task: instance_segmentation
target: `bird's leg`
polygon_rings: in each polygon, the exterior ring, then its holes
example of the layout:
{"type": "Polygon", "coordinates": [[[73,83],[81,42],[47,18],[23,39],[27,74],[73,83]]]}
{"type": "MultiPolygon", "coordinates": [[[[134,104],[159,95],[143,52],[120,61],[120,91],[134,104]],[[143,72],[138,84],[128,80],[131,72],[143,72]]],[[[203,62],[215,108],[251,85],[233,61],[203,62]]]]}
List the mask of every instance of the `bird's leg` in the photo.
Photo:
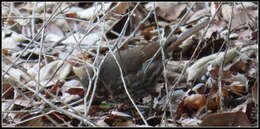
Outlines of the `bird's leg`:
{"type": "Polygon", "coordinates": [[[154,98],[151,94],[151,98],[152,100],[150,102],[149,106],[148,117],[151,116],[152,116],[153,106],[154,98]]]}

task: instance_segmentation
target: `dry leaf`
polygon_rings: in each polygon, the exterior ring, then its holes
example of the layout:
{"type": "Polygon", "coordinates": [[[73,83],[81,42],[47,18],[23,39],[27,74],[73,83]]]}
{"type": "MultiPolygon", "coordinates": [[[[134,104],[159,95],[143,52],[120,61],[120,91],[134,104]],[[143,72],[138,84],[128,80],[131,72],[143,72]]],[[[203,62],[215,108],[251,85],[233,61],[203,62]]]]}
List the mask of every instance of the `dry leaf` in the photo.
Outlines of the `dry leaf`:
{"type": "Polygon", "coordinates": [[[165,19],[169,21],[173,21],[175,20],[182,15],[185,10],[186,10],[187,6],[185,3],[179,3],[179,4],[175,2],[157,2],[155,3],[151,2],[147,4],[146,7],[149,11],[149,9],[153,9],[154,6],[157,11],[158,11],[158,15],[165,19]]]}
{"type": "Polygon", "coordinates": [[[117,14],[124,14],[126,11],[133,3],[127,2],[118,2],[120,3],[116,3],[118,4],[114,6],[111,10],[113,12],[117,14]]]}
{"type": "Polygon", "coordinates": [[[39,117],[32,119],[28,121],[27,121],[24,123],[17,125],[18,126],[30,126],[30,127],[34,126],[38,126],[39,127],[44,126],[44,122],[42,118],[43,117],[39,117]]]}
{"type": "MultiPolygon", "coordinates": [[[[40,81],[42,81],[52,79],[52,78],[55,73],[55,76],[54,77],[59,80],[65,80],[68,75],[71,71],[71,66],[70,64],[66,62],[65,61],[63,65],[62,66],[63,61],[60,60],[54,61],[46,65],[42,68],[41,67],[40,73],[41,73],[40,77],[40,81]]],[[[35,79],[38,80],[37,78],[38,78],[36,75],[35,79]]]]}
{"type": "Polygon", "coordinates": [[[71,88],[66,92],[73,95],[85,96],[84,95],[84,90],[81,88],[71,88]]]}
{"type": "MultiPolygon", "coordinates": [[[[188,67],[186,71],[188,75],[187,80],[190,81],[195,80],[199,78],[204,74],[207,72],[207,67],[210,65],[214,65],[214,66],[218,65],[223,62],[224,58],[224,52],[219,52],[221,53],[217,53],[201,58],[195,62],[192,66],[188,67]]],[[[235,48],[233,49],[228,50],[226,54],[225,59],[224,65],[228,63],[234,59],[234,58],[238,56],[238,53],[237,53],[235,48]]]]}
{"type": "Polygon", "coordinates": [[[204,95],[198,94],[193,94],[189,96],[187,96],[184,100],[184,106],[189,109],[192,110],[197,110],[204,106],[206,103],[206,97],[204,95]]]}
{"type": "Polygon", "coordinates": [[[203,9],[199,10],[195,12],[192,14],[187,22],[188,23],[195,21],[207,15],[209,15],[210,11],[209,13],[209,9],[203,9]]]}
{"type": "Polygon", "coordinates": [[[103,3],[97,3],[95,7],[95,5],[87,9],[81,10],[83,11],[76,12],[77,16],[79,16],[79,18],[86,19],[86,20],[90,20],[90,19],[95,17],[99,15],[100,14],[101,14],[109,9],[112,3],[113,2],[110,2],[106,3],[102,5],[101,4],[103,3]]]}
{"type": "Polygon", "coordinates": [[[50,92],[46,92],[45,96],[46,98],[50,98],[51,95],[48,93],[52,93],[50,94],[55,95],[57,96],[60,91],[60,90],[63,85],[65,83],[58,80],[55,85],[50,88],[52,89],[47,90],[50,92]]]}
{"type": "Polygon", "coordinates": [[[104,121],[109,125],[112,126],[129,126],[127,127],[131,126],[135,126],[135,125],[131,119],[132,118],[128,115],[120,112],[113,111],[110,115],[108,115],[104,121]]]}
{"type": "MultiPolygon", "coordinates": [[[[216,21],[220,21],[220,11],[217,12],[217,10],[219,7],[220,6],[220,3],[219,2],[211,2],[211,16],[214,16],[216,14],[216,16],[214,17],[216,21]]],[[[221,7],[220,7],[221,8],[221,7]]],[[[220,10],[221,10],[221,9],[220,10]]]]}
{"type": "MultiPolygon", "coordinates": [[[[241,9],[234,7],[233,10],[233,14],[234,12],[232,19],[231,29],[234,29],[242,25],[246,25],[247,23],[251,22],[251,20],[248,16],[248,12],[249,14],[250,12],[251,16],[256,17],[258,16],[257,11],[251,10],[247,10],[241,9]]],[[[222,11],[221,9],[223,17],[226,21],[230,21],[231,16],[232,12],[232,7],[229,5],[226,4],[222,6],[222,11]]]]}
{"type": "Polygon", "coordinates": [[[200,126],[249,126],[251,125],[249,120],[244,112],[239,111],[237,112],[233,112],[217,113],[208,115],[202,118],[202,124],[201,122],[200,126]]]}

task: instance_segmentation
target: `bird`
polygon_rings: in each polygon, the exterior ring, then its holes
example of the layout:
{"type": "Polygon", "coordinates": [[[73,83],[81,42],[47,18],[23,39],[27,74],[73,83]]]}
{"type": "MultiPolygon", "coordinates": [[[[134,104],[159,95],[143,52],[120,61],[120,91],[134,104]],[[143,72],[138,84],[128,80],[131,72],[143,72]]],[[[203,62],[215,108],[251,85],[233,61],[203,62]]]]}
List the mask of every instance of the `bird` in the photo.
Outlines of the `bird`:
{"type": "MultiPolygon", "coordinates": [[[[142,98],[147,96],[155,92],[155,86],[162,73],[163,69],[162,59],[161,52],[154,56],[158,50],[161,46],[159,42],[150,41],[148,44],[116,51],[114,55],[109,52],[106,58],[102,61],[103,58],[97,58],[97,66],[100,65],[99,69],[99,73],[95,95],[95,99],[99,99],[101,100],[108,99],[123,102],[129,98],[126,93],[124,88],[123,83],[121,76],[120,69],[121,68],[123,75],[124,80],[128,90],[132,98],[137,101],[141,101],[142,98]],[[118,68],[117,60],[120,66],[118,68]]],[[[190,30],[185,32],[178,37],[173,35],[168,38],[162,48],[166,54],[183,41],[192,35],[196,33],[202,29],[206,26],[208,22],[207,21],[199,24],[190,30]]],[[[86,94],[90,85],[90,79],[94,76],[94,71],[91,67],[87,66],[81,71],[81,75],[78,75],[83,86],[85,94],[86,94]]],[[[91,83],[94,84],[94,82],[91,83]]]]}

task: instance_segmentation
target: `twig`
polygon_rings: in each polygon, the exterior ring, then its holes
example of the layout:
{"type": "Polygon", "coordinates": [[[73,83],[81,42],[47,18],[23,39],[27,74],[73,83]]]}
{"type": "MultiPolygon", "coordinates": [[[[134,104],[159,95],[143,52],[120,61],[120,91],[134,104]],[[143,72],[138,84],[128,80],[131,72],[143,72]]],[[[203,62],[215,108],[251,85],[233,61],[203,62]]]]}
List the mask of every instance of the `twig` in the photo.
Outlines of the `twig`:
{"type": "MultiPolygon", "coordinates": [[[[134,36],[132,35],[135,34],[135,31],[131,33],[133,34],[131,34],[132,36],[128,36],[130,37],[123,42],[124,43],[120,43],[123,45],[120,46],[118,47],[118,43],[119,44],[123,36],[126,31],[126,29],[130,19],[130,16],[131,18],[134,12],[140,4],[141,3],[137,3],[131,12],[128,16],[127,20],[126,21],[123,28],[122,27],[122,31],[120,32],[118,40],[116,41],[112,48],[113,51],[116,47],[117,47],[119,48],[124,45],[125,42],[126,43],[128,39],[131,39],[129,38],[134,36]]],[[[137,28],[139,28],[138,26],[137,28]]]]}
{"type": "MultiPolygon", "coordinates": [[[[98,80],[100,69],[100,68],[103,64],[105,59],[107,58],[108,54],[108,52],[104,58],[103,58],[99,64],[99,66],[97,70],[97,73],[93,76],[97,77],[94,79],[96,79],[94,83],[93,91],[91,92],[93,92],[91,96],[87,110],[87,114],[89,110],[90,105],[91,106],[94,96],[95,90],[96,92],[96,87],[97,87],[96,85],[98,80]]],[[[128,96],[136,109],[139,114],[143,120],[146,125],[148,126],[147,122],[146,121],[140,111],[137,107],[135,103],[133,101],[131,97],[131,96],[128,96]]],[[[125,32],[127,24],[125,24],[122,31],[121,30],[120,36],[121,34],[120,38],[121,36],[122,38],[122,34],[125,32]]],[[[136,32],[138,30],[141,24],[139,24],[139,27],[137,27],[135,31],[132,32],[134,33],[130,34],[133,36],[136,32]]],[[[133,16],[133,13],[135,9],[133,9],[131,14],[129,14],[128,20],[132,14],[133,16]]],[[[123,42],[123,43],[127,42],[130,38],[132,36],[128,36],[130,37],[123,42]]],[[[149,15],[148,14],[147,18],[144,19],[141,23],[147,20],[149,15]]],[[[116,47],[117,43],[115,43],[115,44],[112,48],[112,49],[116,47]]],[[[119,67],[121,74],[122,72],[122,70],[120,66],[119,67]]],[[[110,50],[111,53],[114,57],[114,55],[111,49],[110,50]]],[[[124,85],[125,87],[125,81],[122,79],[124,85]]],[[[134,7],[137,8],[139,4],[138,4],[134,7]]],[[[117,64],[118,62],[115,58],[116,62],[117,64]]],[[[96,57],[95,61],[97,59],[96,57]]],[[[127,94],[129,95],[129,93],[127,94]]]]}
{"type": "MultiPolygon", "coordinates": [[[[179,26],[181,25],[188,15],[194,5],[194,3],[193,3],[191,8],[189,9],[178,23],[174,29],[172,29],[172,30],[169,34],[164,42],[160,44],[162,44],[164,45],[159,48],[151,59],[147,66],[146,65],[145,71],[146,71],[157,56],[159,53],[164,47],[166,43],[166,42],[170,42],[166,40],[170,40],[172,36],[173,38],[174,34],[174,33],[179,26]]],[[[187,38],[185,37],[181,38],[183,39],[179,39],[175,41],[174,42],[174,46],[179,46],[179,42],[180,43],[185,39],[187,38]]]]}
{"type": "MultiPolygon", "coordinates": [[[[163,45],[163,44],[162,40],[163,36],[159,30],[158,32],[158,36],[160,40],[159,39],[160,43],[161,50],[162,56],[163,70],[163,75],[165,82],[165,86],[166,94],[167,98],[165,99],[169,99],[169,94],[168,83],[168,79],[165,71],[166,69],[165,61],[166,59],[164,52],[164,49],[162,49],[163,45]]],[[[156,11],[155,11],[154,11],[154,15],[155,20],[157,27],[158,29],[159,27],[156,11]]],[[[155,10],[155,5],[154,3],[153,5],[153,9],[155,10]]],[[[162,121],[164,117],[165,119],[165,116],[167,115],[163,115],[162,119],[162,121]]],[[[165,112],[163,113],[165,114],[165,112]]],[[[170,104],[171,106],[171,103],[170,104]]]]}
{"type": "Polygon", "coordinates": [[[113,56],[118,66],[120,72],[121,78],[121,79],[123,83],[124,88],[127,95],[133,105],[142,119],[146,126],[149,126],[147,122],[139,109],[136,105],[129,92],[127,88],[123,73],[122,69],[119,62],[118,61],[116,57],[112,51],[110,50],[111,55],[113,56]]]}
{"type": "MultiPolygon", "coordinates": [[[[77,115],[71,112],[67,111],[62,108],[57,106],[48,100],[43,96],[33,89],[29,87],[24,85],[19,82],[19,84],[20,86],[25,88],[26,89],[30,91],[40,98],[46,103],[50,106],[58,111],[59,111],[69,116],[71,116],[81,121],[82,121],[87,125],[96,126],[86,118],[78,114],[77,115]]],[[[72,110],[74,110],[73,107],[72,110]]],[[[50,95],[52,95],[51,93],[50,95]]]]}
{"type": "MultiPolygon", "coordinates": [[[[43,48],[44,34],[46,28],[43,28],[43,31],[41,32],[42,36],[41,34],[40,48],[39,56],[38,61],[38,67],[39,67],[37,75],[38,79],[37,82],[38,82],[36,86],[36,91],[39,92],[40,88],[40,84],[39,86],[40,82],[40,75],[41,61],[42,52],[43,48]]],[[[44,16],[46,16],[46,3],[43,4],[45,4],[44,11],[44,16]]],[[[43,22],[43,24],[47,24],[45,23],[46,21],[45,20],[47,19],[44,19],[43,22]]]]}
{"type": "MultiPolygon", "coordinates": [[[[223,111],[224,105],[224,99],[222,91],[222,83],[221,79],[222,81],[223,71],[223,65],[225,61],[225,58],[227,53],[228,47],[227,47],[224,52],[224,55],[223,60],[220,64],[220,67],[218,73],[218,94],[220,98],[220,104],[219,102],[220,108],[220,110],[223,111]]],[[[230,20],[229,19],[228,33],[227,42],[229,45],[230,41],[230,36],[231,30],[232,20],[234,13],[233,14],[234,6],[233,4],[231,11],[230,20]]],[[[227,46],[229,46],[228,44],[227,46]]]]}
{"type": "MultiPolygon", "coordinates": [[[[192,57],[191,55],[191,60],[188,61],[184,67],[181,73],[181,76],[183,76],[185,71],[186,71],[187,67],[190,65],[191,61],[194,57],[197,50],[201,43],[203,38],[200,38],[199,42],[193,53],[192,57]]],[[[222,4],[221,2],[217,10],[213,16],[210,18],[212,19],[210,19],[205,31],[204,32],[201,37],[204,37],[206,34],[209,28],[209,27],[212,23],[214,19],[214,18],[222,5],[222,4]]],[[[170,92],[171,93],[170,96],[174,93],[174,89],[181,79],[181,77],[179,77],[174,85],[171,87],[170,92]]],[[[167,100],[163,108],[164,111],[168,105],[169,101],[170,100],[167,100]]]]}
{"type": "MultiPolygon", "coordinates": [[[[25,16],[27,17],[19,16],[4,16],[1,18],[6,19],[42,19],[45,17],[43,16],[25,16]]],[[[62,19],[75,21],[82,22],[89,22],[87,21],[82,19],[69,17],[63,16],[59,16],[55,18],[58,19],[62,19]]],[[[50,18],[48,17],[47,17],[45,18],[50,18]]]]}
{"type": "Polygon", "coordinates": [[[15,65],[18,60],[25,52],[33,42],[31,41],[34,41],[40,34],[44,27],[45,29],[46,27],[50,22],[52,18],[53,20],[53,18],[55,15],[56,10],[61,6],[61,3],[58,3],[56,8],[55,9],[55,10],[49,19],[47,20],[48,22],[39,29],[38,33],[36,33],[36,34],[24,49],[19,56],[17,56],[15,60],[11,66],[6,70],[6,72],[4,72],[3,76],[7,74],[6,73],[15,65]]]}
{"type": "MultiPolygon", "coordinates": [[[[257,22],[252,18],[252,14],[251,16],[248,11],[245,7],[243,3],[244,2],[239,3],[241,4],[244,10],[249,18],[252,22],[253,23],[257,22]]],[[[233,13],[233,8],[232,11],[233,13]]]]}

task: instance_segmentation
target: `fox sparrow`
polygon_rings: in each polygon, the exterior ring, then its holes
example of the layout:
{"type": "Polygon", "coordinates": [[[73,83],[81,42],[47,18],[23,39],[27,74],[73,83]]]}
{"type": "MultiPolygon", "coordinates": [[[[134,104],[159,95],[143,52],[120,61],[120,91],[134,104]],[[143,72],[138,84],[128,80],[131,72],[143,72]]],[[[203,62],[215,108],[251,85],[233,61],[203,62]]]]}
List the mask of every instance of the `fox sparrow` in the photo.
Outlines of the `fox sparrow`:
{"type": "MultiPolygon", "coordinates": [[[[96,98],[108,98],[119,101],[127,99],[128,97],[124,89],[123,83],[121,77],[120,69],[117,64],[116,59],[120,65],[123,75],[125,81],[129,92],[131,96],[134,100],[139,100],[144,97],[150,94],[154,91],[154,86],[158,80],[161,74],[163,69],[161,52],[158,53],[156,57],[152,60],[152,58],[160,47],[160,44],[157,42],[153,42],[146,45],[136,47],[123,50],[119,50],[114,53],[114,57],[110,52],[106,57],[100,67],[100,71],[96,90],[95,95],[96,98]]],[[[167,40],[163,46],[164,52],[168,53],[167,52],[174,47],[189,37],[205,27],[209,22],[202,22],[190,30],[185,32],[178,37],[172,36],[167,40]]],[[[83,73],[79,77],[84,88],[85,93],[89,86],[89,79],[94,76],[92,68],[87,67],[88,73],[85,69],[81,71],[83,73]]],[[[102,59],[98,59],[97,64],[100,65],[102,59]]],[[[92,80],[92,84],[94,83],[92,80]]]]}

